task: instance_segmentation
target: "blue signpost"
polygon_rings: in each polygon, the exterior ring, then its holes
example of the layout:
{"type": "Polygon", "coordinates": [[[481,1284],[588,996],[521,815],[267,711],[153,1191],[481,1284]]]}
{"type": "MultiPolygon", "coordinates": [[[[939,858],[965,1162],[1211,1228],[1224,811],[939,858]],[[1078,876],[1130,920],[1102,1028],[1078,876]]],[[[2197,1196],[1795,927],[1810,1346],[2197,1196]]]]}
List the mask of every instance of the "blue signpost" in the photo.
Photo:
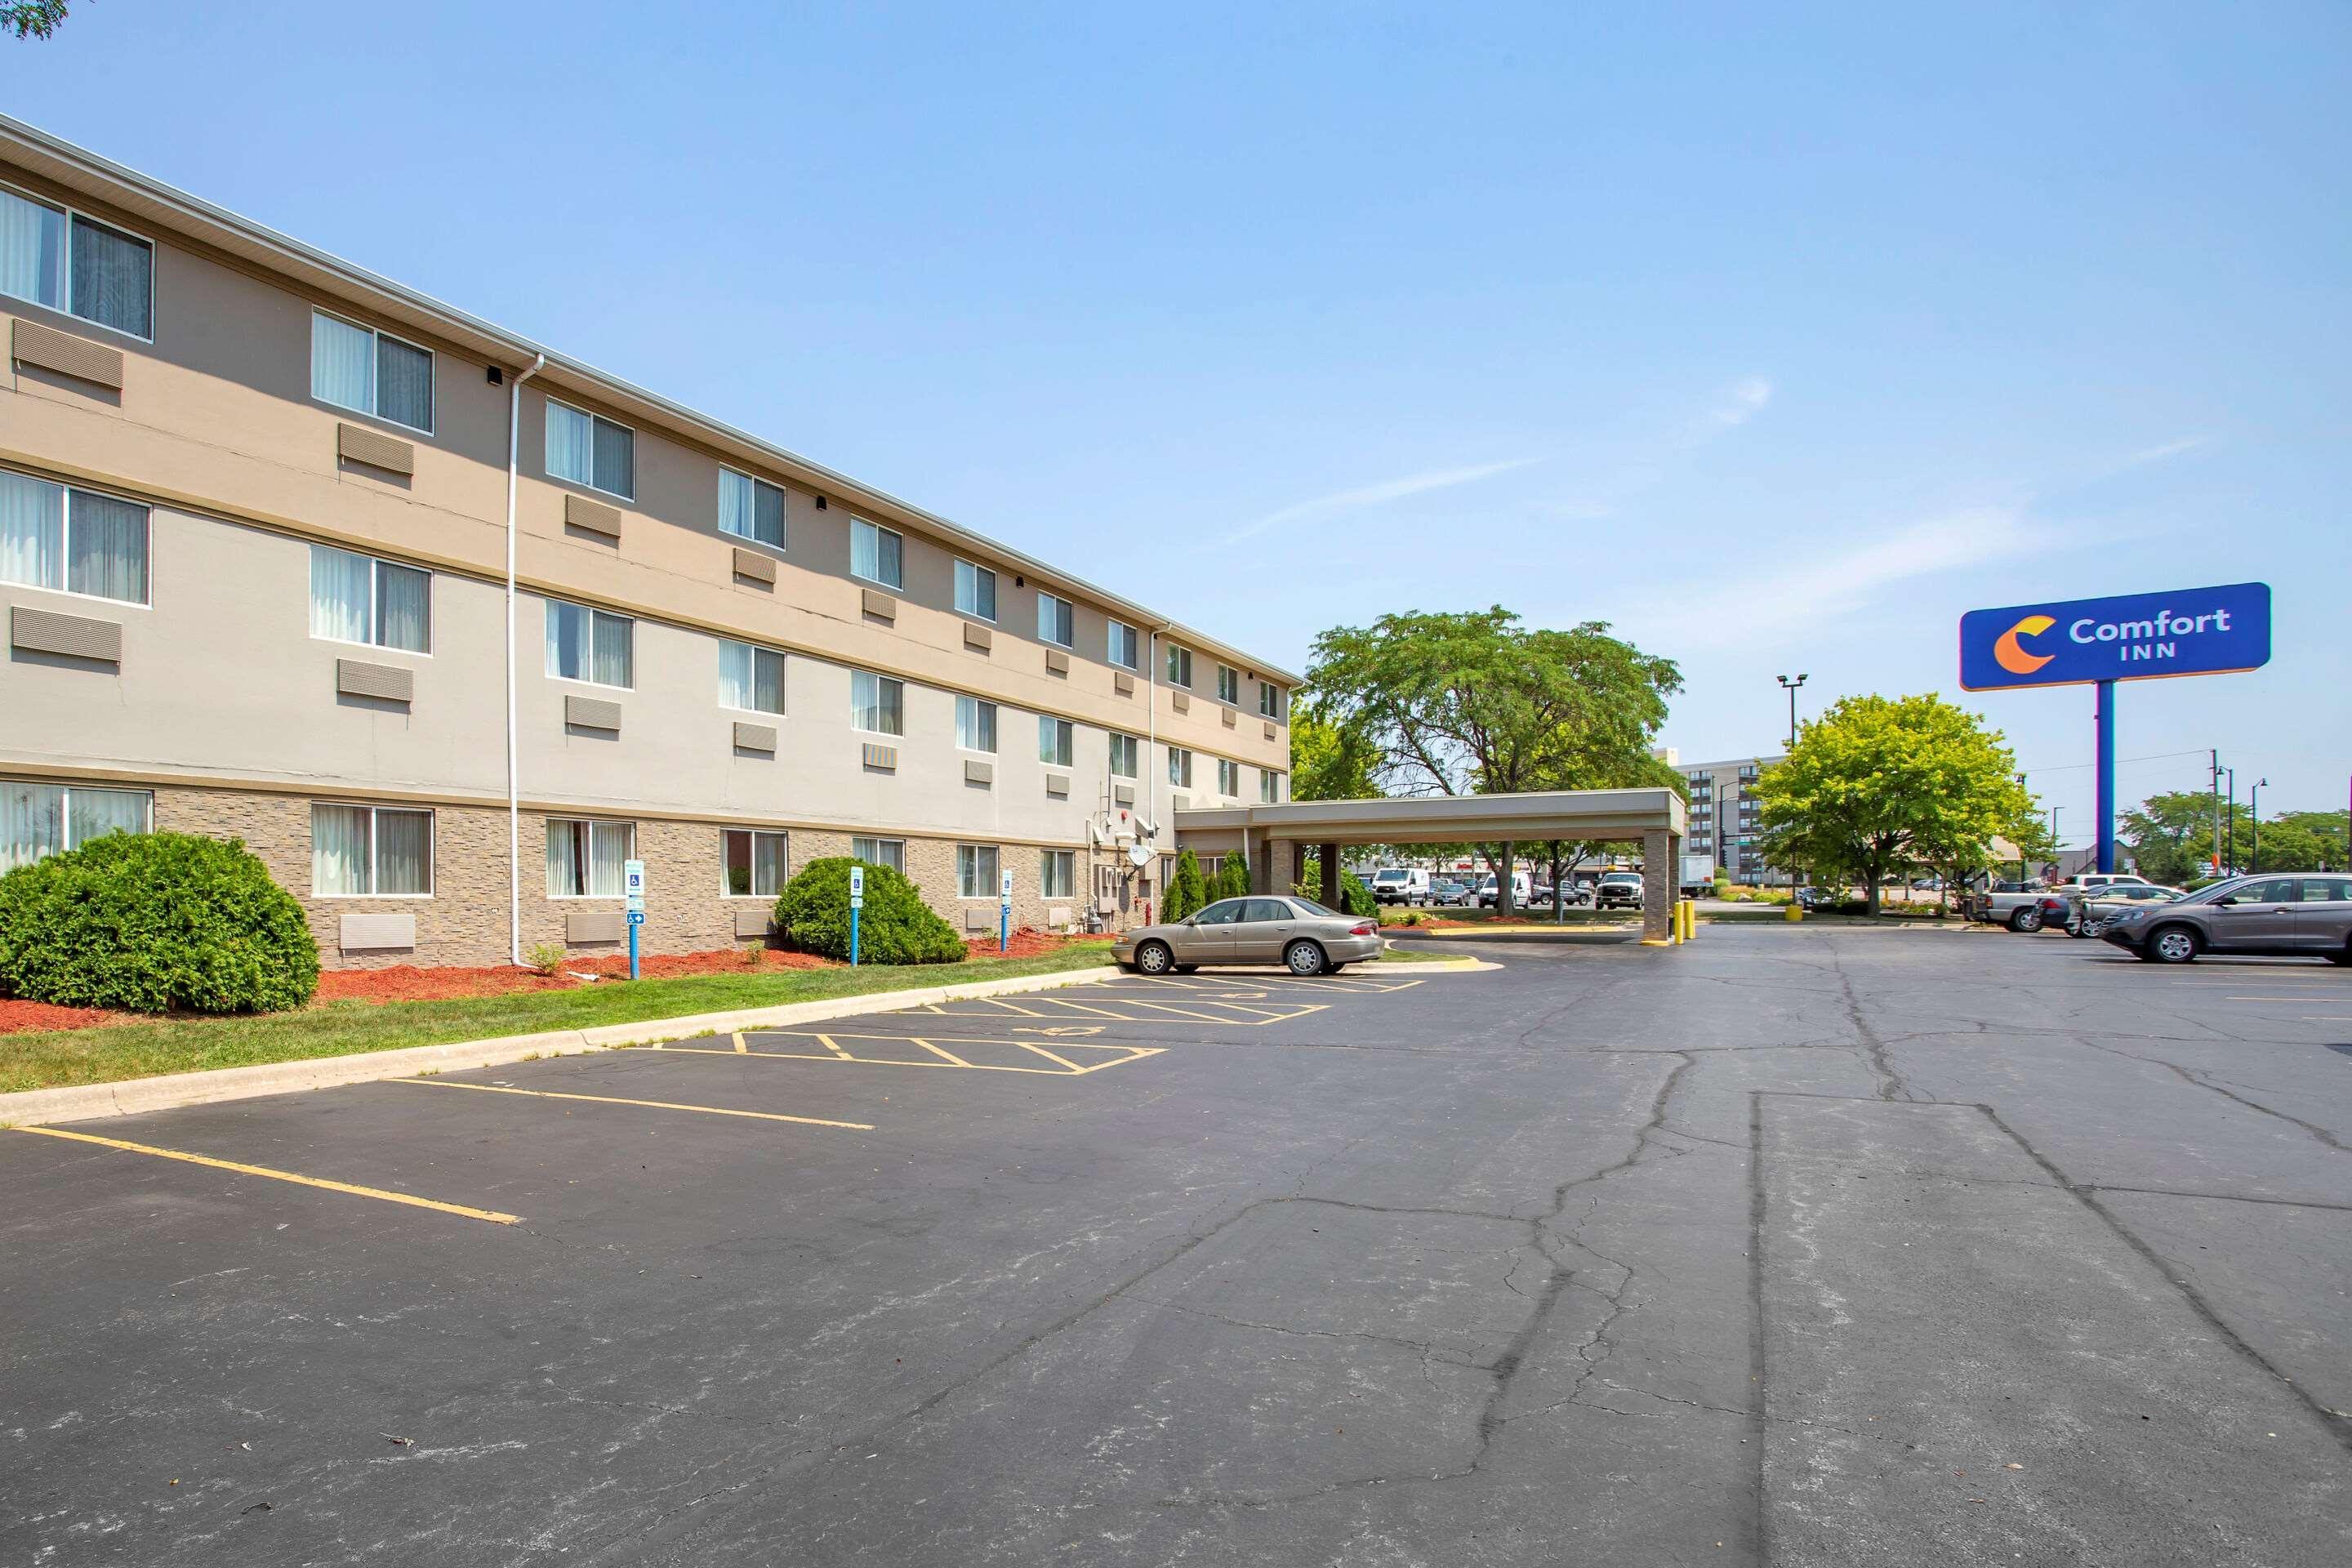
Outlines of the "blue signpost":
{"type": "Polygon", "coordinates": [[[853,864],[849,873],[850,908],[849,963],[856,967],[859,962],[859,933],[860,915],[864,900],[865,879],[864,867],[853,864]]]}
{"type": "Polygon", "coordinates": [[[1013,876],[1009,868],[1001,874],[1000,918],[1000,953],[1009,952],[1009,923],[1013,900],[1013,876]]]}
{"type": "Polygon", "coordinates": [[[640,931],[645,921],[645,865],[642,860],[629,859],[625,862],[625,892],[629,946],[630,979],[639,979],[640,931]]]}
{"type": "Polygon", "coordinates": [[[2114,871],[2116,689],[2118,681],[2246,671],[2266,665],[2271,655],[2271,592],[2266,584],[2250,583],[2185,590],[1969,611],[1959,624],[1960,686],[1973,691],[2091,683],[2095,689],[2097,869],[2114,871]]]}

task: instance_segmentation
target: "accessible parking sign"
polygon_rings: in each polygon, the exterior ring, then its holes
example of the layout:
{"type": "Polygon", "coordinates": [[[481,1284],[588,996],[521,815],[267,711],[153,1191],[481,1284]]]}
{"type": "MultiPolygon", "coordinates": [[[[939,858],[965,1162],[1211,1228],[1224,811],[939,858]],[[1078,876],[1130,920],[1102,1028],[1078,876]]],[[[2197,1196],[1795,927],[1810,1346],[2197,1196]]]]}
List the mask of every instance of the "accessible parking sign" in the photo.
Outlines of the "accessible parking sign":
{"type": "Polygon", "coordinates": [[[2246,671],[2266,665],[2271,656],[2271,591],[2265,583],[2249,583],[2178,591],[1968,611],[1960,621],[1960,686],[1971,691],[2246,671]]]}

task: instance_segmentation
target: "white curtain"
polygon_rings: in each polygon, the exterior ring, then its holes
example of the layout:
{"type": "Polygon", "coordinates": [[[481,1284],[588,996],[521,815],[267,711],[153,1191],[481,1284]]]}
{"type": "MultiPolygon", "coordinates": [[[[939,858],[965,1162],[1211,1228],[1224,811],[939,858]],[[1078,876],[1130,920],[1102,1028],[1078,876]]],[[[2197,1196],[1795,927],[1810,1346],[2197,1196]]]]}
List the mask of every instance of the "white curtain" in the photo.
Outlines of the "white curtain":
{"type": "Polygon", "coordinates": [[[0,292],[57,309],[61,306],[65,230],[63,215],[57,210],[0,190],[0,292]]]}
{"type": "Polygon", "coordinates": [[[784,663],[782,655],[740,643],[720,642],[720,701],[722,706],[776,714],[783,711],[782,682],[784,663]]]}
{"type": "Polygon", "coordinates": [[[781,548],[784,545],[785,499],[783,490],[728,469],[721,468],[719,525],[723,531],[781,548]]]}
{"type": "Polygon", "coordinates": [[[73,219],[70,252],[71,313],[144,339],[152,336],[152,251],[144,242],[76,216],[73,219]]]}
{"type": "Polygon", "coordinates": [[[367,808],[345,805],[313,805],[312,811],[313,863],[313,896],[358,896],[371,893],[371,814],[367,808]]]}
{"type": "Polygon", "coordinates": [[[780,894],[788,879],[786,872],[787,836],[781,833],[761,833],[753,835],[753,867],[752,891],[761,897],[773,897],[780,894]]]}
{"type": "Polygon", "coordinates": [[[59,787],[0,781],[0,874],[31,863],[64,848],[64,791],[59,787]]]}
{"type": "Polygon", "coordinates": [[[546,467],[550,476],[578,483],[593,484],[593,426],[589,416],[550,400],[547,405],[546,443],[546,467]]]}
{"type": "Polygon", "coordinates": [[[314,637],[355,643],[371,642],[371,560],[366,556],[315,544],[310,551],[310,631],[314,637]]]}
{"type": "Polygon", "coordinates": [[[69,846],[76,847],[111,832],[142,833],[148,831],[152,796],[144,791],[123,791],[74,787],[68,792],[68,834],[69,846]]]}
{"type": "Polygon", "coordinates": [[[361,412],[374,413],[375,362],[373,333],[326,314],[314,312],[312,341],[312,396],[321,402],[361,412]]]}
{"type": "Polygon", "coordinates": [[[959,612],[992,621],[996,618],[996,581],[994,573],[968,562],[959,561],[955,564],[957,608],[959,612]]]}
{"type": "Polygon", "coordinates": [[[380,562],[375,563],[375,641],[383,646],[422,653],[430,651],[430,573],[380,562]]]}
{"type": "Polygon", "coordinates": [[[149,509],[110,497],[76,490],[70,494],[67,583],[69,591],[132,603],[147,602],[149,509]]]}
{"type": "Polygon", "coordinates": [[[902,540],[898,534],[861,520],[853,521],[853,574],[896,588],[902,586],[902,540]]]}
{"type": "Polygon", "coordinates": [[[588,824],[575,821],[551,820],[546,824],[548,893],[551,898],[576,897],[585,893],[586,884],[582,873],[588,824]]]}
{"type": "Polygon", "coordinates": [[[551,599],[545,606],[546,673],[552,677],[578,679],[587,677],[590,612],[583,607],[551,599]]]}
{"type": "Polygon", "coordinates": [[[633,685],[632,660],[633,620],[599,612],[593,615],[593,670],[588,679],[607,685],[625,688],[633,685]]]}
{"type": "Polygon", "coordinates": [[[592,897],[621,897],[625,890],[625,863],[632,853],[634,832],[632,825],[599,822],[589,824],[591,858],[587,890],[592,897]]]}
{"type": "Polygon", "coordinates": [[[853,725],[859,730],[894,735],[903,734],[903,687],[898,681],[860,670],[853,673],[853,725]]]}
{"type": "Polygon", "coordinates": [[[0,472],[0,581],[54,589],[64,587],[64,489],[14,473],[0,472]]]}
{"type": "Polygon", "coordinates": [[[601,420],[592,422],[593,447],[594,483],[596,487],[624,496],[634,496],[633,434],[624,427],[601,420]]]}
{"type": "Polygon", "coordinates": [[[956,700],[957,744],[961,749],[992,753],[996,749],[996,706],[968,696],[959,696],[956,700]]]}
{"type": "Polygon", "coordinates": [[[375,891],[380,894],[427,896],[432,892],[432,814],[425,811],[381,809],[375,812],[375,891]]]}
{"type": "Polygon", "coordinates": [[[376,347],[379,395],[376,411],[383,417],[420,430],[433,429],[432,356],[427,352],[391,339],[378,337],[376,347]]]}

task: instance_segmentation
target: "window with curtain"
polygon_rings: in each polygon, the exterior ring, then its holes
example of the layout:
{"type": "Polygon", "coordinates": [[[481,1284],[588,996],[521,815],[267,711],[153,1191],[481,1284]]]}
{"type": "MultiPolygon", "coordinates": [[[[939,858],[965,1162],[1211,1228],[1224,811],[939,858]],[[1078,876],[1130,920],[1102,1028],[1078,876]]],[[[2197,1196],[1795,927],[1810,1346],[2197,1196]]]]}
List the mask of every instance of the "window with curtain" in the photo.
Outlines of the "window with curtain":
{"type": "Polygon", "coordinates": [[[1240,795],[1239,783],[1239,763],[1229,760],[1218,759],[1218,791],[1221,796],[1236,799],[1240,795]]]}
{"type": "Polygon", "coordinates": [[[1137,737],[1112,731],[1108,736],[1109,751],[1109,772],[1112,776],[1131,779],[1138,776],[1139,744],[1137,737]]]}
{"type": "Polygon", "coordinates": [[[956,608],[959,613],[993,623],[996,618],[997,575],[994,571],[963,560],[955,562],[954,585],[956,608]]]}
{"type": "Polygon", "coordinates": [[[110,496],[62,486],[0,470],[0,581],[141,605],[148,602],[149,509],[110,496]]]}
{"type": "Polygon", "coordinates": [[[69,211],[0,188],[0,292],[144,339],[152,338],[152,248],[149,242],[69,211]]]}
{"type": "Polygon", "coordinates": [[[723,893],[730,897],[755,897],[772,899],[780,895],[786,881],[787,836],[783,832],[745,829],[722,829],[723,893]]]}
{"type": "Polygon", "coordinates": [[[1171,747],[1168,755],[1168,770],[1170,784],[1189,788],[1192,779],[1192,752],[1171,747]]]}
{"type": "Polygon", "coordinates": [[[1261,770],[1259,773],[1260,801],[1265,804],[1278,804],[1281,799],[1282,774],[1271,770],[1261,770]]]}
{"type": "Polygon", "coordinates": [[[780,715],[784,712],[784,656],[777,651],[732,641],[719,642],[719,700],[722,707],[780,715]]]}
{"type": "Polygon", "coordinates": [[[871,732],[898,736],[903,734],[903,682],[866,671],[852,671],[853,727],[871,732]]]}
{"type": "Polygon", "coordinates": [[[429,350],[320,311],[313,311],[312,395],[320,402],[383,418],[430,435],[433,428],[433,359],[429,350]]]}
{"type": "Polygon", "coordinates": [[[1192,683],[1192,657],[1189,649],[1171,644],[1167,647],[1165,663],[1167,682],[1171,686],[1189,689],[1192,683]]]}
{"type": "Polygon", "coordinates": [[[868,864],[887,867],[904,875],[905,870],[905,841],[901,839],[860,837],[852,838],[852,858],[868,864]]]}
{"type": "Polygon", "coordinates": [[[1066,647],[1073,647],[1075,643],[1075,611],[1071,601],[1041,592],[1038,596],[1038,634],[1042,640],[1066,647]]]}
{"type": "Polygon", "coordinates": [[[956,743],[960,749],[992,754],[996,750],[997,704],[960,694],[955,700],[956,743]]]}
{"type": "Polygon", "coordinates": [[[550,818],[546,824],[548,892],[550,899],[623,897],[625,863],[634,855],[635,824],[579,819],[550,818]]]}
{"type": "Polygon", "coordinates": [[[1264,717],[1280,718],[1280,688],[1271,682],[1261,681],[1258,688],[1259,700],[1259,710],[1264,717]]]}
{"type": "Polygon", "coordinates": [[[551,399],[547,401],[546,466],[549,476],[627,498],[634,499],[634,437],[631,429],[551,399]]]}
{"type": "Polygon", "coordinates": [[[1134,626],[1114,620],[1108,623],[1108,657],[1110,663],[1130,670],[1139,668],[1139,634],[1134,626]]]}
{"type": "Polygon", "coordinates": [[[316,804],[312,805],[313,893],[320,897],[430,897],[433,891],[433,815],[429,810],[316,804]]]}
{"type": "Polygon", "coordinates": [[[430,653],[430,573],[327,546],[312,545],[310,554],[310,632],[314,637],[430,653]]]}
{"type": "Polygon", "coordinates": [[[961,844],[957,846],[959,896],[966,899],[996,898],[1000,894],[1000,884],[998,848],[993,846],[961,844]]]}
{"type": "Polygon", "coordinates": [[[546,673],[551,677],[625,688],[633,687],[633,619],[559,600],[546,601],[546,673]]]}
{"type": "Polygon", "coordinates": [[[1049,765],[1066,767],[1072,765],[1074,748],[1074,725],[1068,721],[1040,715],[1038,727],[1040,761],[1049,765]]]}
{"type": "Polygon", "coordinates": [[[1074,897],[1076,889],[1075,851],[1048,849],[1041,852],[1041,868],[1040,888],[1041,895],[1047,899],[1074,897]]]}
{"type": "Polygon", "coordinates": [[[854,575],[899,591],[903,585],[903,538],[898,533],[862,519],[851,519],[852,549],[851,571],[854,575]]]}
{"type": "Polygon", "coordinates": [[[76,847],[110,832],[143,833],[151,829],[152,795],[147,792],[46,784],[0,779],[0,874],[36,862],[47,855],[76,847]]]}
{"type": "Polygon", "coordinates": [[[722,467],[719,471],[719,526],[721,531],[782,550],[785,547],[786,494],[782,488],[722,467]]]}
{"type": "Polygon", "coordinates": [[[1217,669],[1217,694],[1220,701],[1232,706],[1238,706],[1239,671],[1230,667],[1220,665],[1217,669]]]}

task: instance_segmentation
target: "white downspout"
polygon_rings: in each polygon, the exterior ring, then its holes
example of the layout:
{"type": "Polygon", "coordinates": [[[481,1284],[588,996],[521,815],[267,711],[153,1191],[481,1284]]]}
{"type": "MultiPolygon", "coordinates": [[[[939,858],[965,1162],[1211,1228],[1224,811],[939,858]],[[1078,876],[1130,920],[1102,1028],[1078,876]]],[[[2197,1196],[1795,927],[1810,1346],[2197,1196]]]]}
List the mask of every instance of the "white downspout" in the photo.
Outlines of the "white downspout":
{"type": "Polygon", "coordinates": [[[509,868],[509,932],[510,963],[521,966],[520,900],[519,770],[517,643],[517,525],[520,395],[521,384],[545,366],[545,353],[539,353],[530,367],[513,378],[510,387],[509,460],[507,472],[505,604],[506,663],[506,731],[509,868]]]}

